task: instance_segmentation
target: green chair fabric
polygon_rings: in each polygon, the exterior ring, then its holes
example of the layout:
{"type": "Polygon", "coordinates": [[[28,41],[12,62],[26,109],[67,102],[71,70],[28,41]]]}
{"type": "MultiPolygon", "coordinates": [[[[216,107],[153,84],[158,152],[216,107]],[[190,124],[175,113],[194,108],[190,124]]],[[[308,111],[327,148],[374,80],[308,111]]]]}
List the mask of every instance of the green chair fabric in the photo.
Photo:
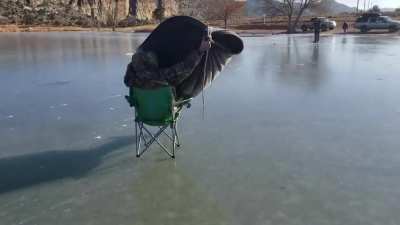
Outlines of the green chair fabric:
{"type": "Polygon", "coordinates": [[[153,143],[157,143],[170,157],[175,158],[175,148],[180,146],[179,136],[177,130],[177,124],[179,116],[183,106],[190,107],[190,103],[191,99],[187,99],[182,101],[175,101],[175,96],[172,87],[167,86],[156,89],[144,89],[133,87],[129,89],[129,96],[124,96],[130,105],[130,106],[135,108],[135,119],[136,153],[137,157],[140,157],[153,143]],[[172,142],[172,151],[168,150],[168,148],[158,140],[158,139],[161,134],[165,134],[172,142]],[[154,134],[143,125],[156,126],[160,129],[154,134]],[[167,127],[170,127],[171,131],[170,136],[166,132],[167,127]],[[145,138],[146,133],[151,139],[145,138]],[[140,148],[143,141],[144,148],[140,148]]]}
{"type": "Polygon", "coordinates": [[[155,126],[159,126],[163,125],[168,124],[174,121],[174,98],[173,93],[171,87],[164,87],[156,89],[142,89],[134,87],[130,89],[129,103],[135,107],[137,115],[136,114],[136,119],[148,125],[155,126]]]}

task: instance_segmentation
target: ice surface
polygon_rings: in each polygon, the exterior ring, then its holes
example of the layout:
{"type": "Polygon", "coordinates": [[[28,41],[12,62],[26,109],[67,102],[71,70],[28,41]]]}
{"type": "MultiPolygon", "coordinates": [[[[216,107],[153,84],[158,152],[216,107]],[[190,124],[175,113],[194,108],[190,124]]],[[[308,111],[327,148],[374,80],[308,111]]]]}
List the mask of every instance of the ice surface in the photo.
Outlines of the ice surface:
{"type": "Polygon", "coordinates": [[[103,33],[68,33],[38,33],[0,34],[0,184],[0,225],[29,224],[51,225],[56,224],[136,225],[153,224],[209,224],[296,225],[300,224],[337,225],[354,225],[397,224],[400,219],[400,181],[399,120],[400,84],[399,70],[400,40],[398,36],[351,35],[323,36],[318,47],[312,44],[312,36],[306,35],[258,37],[245,37],[245,51],[235,58],[206,93],[206,118],[202,119],[201,98],[196,98],[189,110],[185,111],[178,127],[181,132],[182,150],[178,150],[176,160],[171,160],[157,147],[152,148],[138,160],[135,156],[133,110],[129,108],[123,96],[128,92],[121,81],[130,58],[123,54],[134,51],[146,35],[103,33]],[[66,85],[36,85],[43,81],[71,81],[66,85]]]}

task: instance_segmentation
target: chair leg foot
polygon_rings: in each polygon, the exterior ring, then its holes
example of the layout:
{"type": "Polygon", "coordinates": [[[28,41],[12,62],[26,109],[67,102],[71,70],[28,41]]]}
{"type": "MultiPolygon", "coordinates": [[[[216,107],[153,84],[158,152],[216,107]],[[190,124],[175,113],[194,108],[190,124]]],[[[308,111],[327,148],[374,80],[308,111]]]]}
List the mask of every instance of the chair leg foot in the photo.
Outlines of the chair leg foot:
{"type": "Polygon", "coordinates": [[[140,158],[140,155],[137,154],[136,157],[139,158],[140,158]]]}
{"type": "Polygon", "coordinates": [[[171,156],[172,159],[176,159],[175,158],[174,154],[173,156],[171,156]]]}

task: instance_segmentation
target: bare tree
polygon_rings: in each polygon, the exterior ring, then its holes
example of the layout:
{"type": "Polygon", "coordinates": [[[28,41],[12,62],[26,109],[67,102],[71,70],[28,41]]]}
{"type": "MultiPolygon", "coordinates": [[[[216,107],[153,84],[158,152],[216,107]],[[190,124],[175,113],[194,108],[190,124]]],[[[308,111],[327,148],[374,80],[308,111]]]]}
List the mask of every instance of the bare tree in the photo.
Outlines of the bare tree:
{"type": "Polygon", "coordinates": [[[239,12],[244,8],[246,1],[240,0],[228,1],[230,0],[222,0],[224,1],[223,4],[222,12],[223,14],[224,24],[225,30],[227,27],[228,19],[229,19],[239,12]]]}
{"type": "Polygon", "coordinates": [[[219,20],[223,20],[225,28],[227,27],[229,21],[234,15],[238,15],[244,7],[246,0],[178,0],[179,8],[180,10],[180,14],[191,16],[204,20],[208,21],[219,20]]]}
{"type": "Polygon", "coordinates": [[[288,20],[287,33],[294,33],[296,32],[296,28],[299,21],[305,10],[320,2],[320,0],[282,0],[278,1],[274,0],[264,0],[266,8],[271,8],[282,13],[283,15],[287,16],[288,20]]]}
{"type": "Polygon", "coordinates": [[[380,13],[381,11],[380,7],[378,5],[374,5],[373,7],[368,10],[368,12],[373,13],[380,13]]]}
{"type": "Polygon", "coordinates": [[[228,24],[228,20],[230,20],[233,16],[238,14],[243,8],[246,2],[245,0],[201,0],[202,4],[200,7],[204,11],[205,19],[208,20],[223,20],[225,28],[226,28],[228,24]]]}

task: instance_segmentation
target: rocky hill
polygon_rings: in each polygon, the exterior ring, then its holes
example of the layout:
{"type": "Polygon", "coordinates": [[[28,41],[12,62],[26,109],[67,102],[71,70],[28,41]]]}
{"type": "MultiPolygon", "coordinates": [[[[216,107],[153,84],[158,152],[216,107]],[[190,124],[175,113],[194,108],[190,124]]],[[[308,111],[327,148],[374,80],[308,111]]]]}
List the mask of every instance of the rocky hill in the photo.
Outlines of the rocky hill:
{"type": "Polygon", "coordinates": [[[122,26],[143,24],[152,23],[160,17],[168,17],[172,15],[176,15],[179,9],[177,0],[0,0],[0,24],[37,25],[49,25],[74,26],[76,25],[85,27],[88,26],[113,26],[117,25],[122,26]]]}
{"type": "Polygon", "coordinates": [[[344,4],[336,2],[335,0],[322,0],[321,2],[313,11],[324,13],[332,14],[347,13],[353,12],[355,11],[354,8],[352,8],[344,4]]]}
{"type": "Polygon", "coordinates": [[[66,1],[58,0],[36,1],[34,0],[29,3],[31,4],[25,4],[21,1],[11,0],[0,0],[0,24],[13,23],[13,24],[40,25],[46,24],[57,25],[71,25],[90,26],[92,22],[90,15],[83,10],[70,5],[66,1]]]}

